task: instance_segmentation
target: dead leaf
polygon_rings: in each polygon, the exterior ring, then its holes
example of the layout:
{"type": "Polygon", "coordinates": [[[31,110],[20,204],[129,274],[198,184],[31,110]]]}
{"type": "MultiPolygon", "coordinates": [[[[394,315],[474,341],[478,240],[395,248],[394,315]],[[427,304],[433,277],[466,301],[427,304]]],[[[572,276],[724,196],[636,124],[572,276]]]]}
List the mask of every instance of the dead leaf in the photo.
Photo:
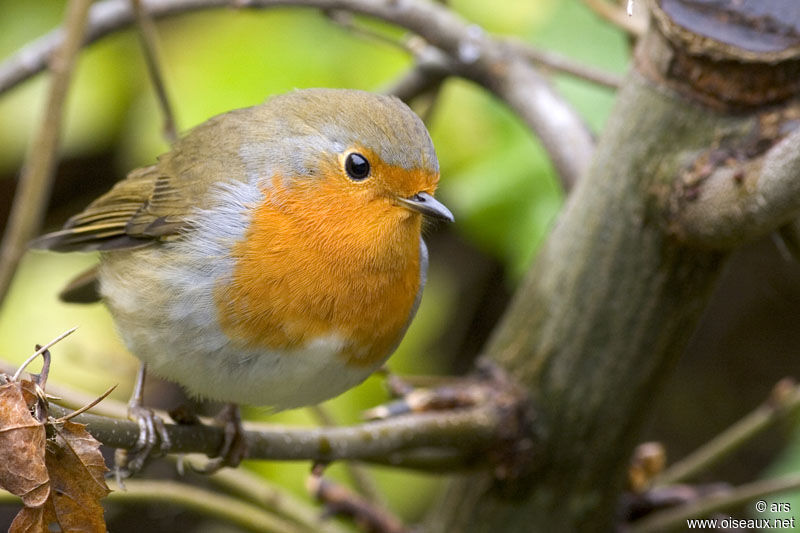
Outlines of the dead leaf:
{"type": "Polygon", "coordinates": [[[106,465],[99,449],[100,443],[87,432],[84,425],[69,421],[50,426],[52,437],[47,440],[45,426],[30,414],[38,402],[35,384],[29,381],[6,383],[0,387],[0,486],[21,497],[25,506],[16,516],[8,533],[49,533],[54,525],[63,532],[97,533],[106,531],[100,500],[110,492],[105,482],[106,465]]]}
{"type": "Polygon", "coordinates": [[[37,400],[34,385],[29,381],[9,382],[0,387],[0,486],[22,498],[24,504],[29,507],[37,507],[43,505],[50,493],[49,478],[45,462],[45,442],[46,438],[44,425],[30,414],[37,400]]]}
{"type": "Polygon", "coordinates": [[[99,501],[110,492],[105,482],[106,465],[99,450],[100,443],[87,432],[84,425],[68,421],[54,426],[54,437],[47,440],[45,461],[50,478],[50,496],[45,504],[37,508],[27,507],[18,514],[8,533],[35,533],[51,531],[51,524],[57,524],[62,532],[69,533],[74,532],[93,533],[106,531],[102,507],[99,501]]]}

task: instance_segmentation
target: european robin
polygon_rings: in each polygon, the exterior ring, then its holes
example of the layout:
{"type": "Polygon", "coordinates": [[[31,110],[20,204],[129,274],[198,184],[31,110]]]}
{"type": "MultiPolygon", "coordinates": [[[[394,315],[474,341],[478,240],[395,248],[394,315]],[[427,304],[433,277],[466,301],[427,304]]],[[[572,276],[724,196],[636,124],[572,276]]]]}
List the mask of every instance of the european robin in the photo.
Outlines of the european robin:
{"type": "Polygon", "coordinates": [[[423,216],[452,221],[451,212],[433,197],[440,174],[433,144],[421,120],[399,99],[354,90],[308,89],[273,97],[261,105],[221,114],[194,128],[153,165],[136,170],[66,223],[62,230],[39,237],[34,246],[57,251],[101,250],[97,298],[105,301],[128,348],[156,374],[182,384],[192,395],[229,402],[287,408],[319,403],[357,385],[386,360],[397,347],[419,305],[426,276],[427,252],[421,234],[423,216]]]}

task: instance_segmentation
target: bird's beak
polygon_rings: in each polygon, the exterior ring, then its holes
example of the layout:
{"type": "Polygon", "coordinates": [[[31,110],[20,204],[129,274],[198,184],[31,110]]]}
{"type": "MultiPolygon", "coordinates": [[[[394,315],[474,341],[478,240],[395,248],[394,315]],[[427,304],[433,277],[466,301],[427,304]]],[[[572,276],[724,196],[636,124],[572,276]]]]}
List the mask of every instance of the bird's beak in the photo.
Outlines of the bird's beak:
{"type": "Polygon", "coordinates": [[[454,217],[448,208],[440,202],[436,200],[433,196],[425,192],[420,192],[408,198],[402,197],[397,198],[398,203],[408,208],[430,217],[450,222],[454,222],[454,217]]]}

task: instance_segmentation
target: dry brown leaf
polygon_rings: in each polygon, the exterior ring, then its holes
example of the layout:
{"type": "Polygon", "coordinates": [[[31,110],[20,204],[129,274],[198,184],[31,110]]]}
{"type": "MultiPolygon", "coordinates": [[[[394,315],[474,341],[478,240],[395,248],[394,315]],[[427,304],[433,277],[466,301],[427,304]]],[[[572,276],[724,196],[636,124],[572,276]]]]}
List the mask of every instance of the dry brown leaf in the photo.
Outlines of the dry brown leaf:
{"type": "Polygon", "coordinates": [[[74,532],[93,533],[106,531],[102,507],[99,501],[110,492],[105,482],[106,465],[99,450],[100,443],[87,432],[84,425],[68,421],[54,426],[54,438],[47,441],[45,458],[51,484],[51,494],[45,505],[38,508],[29,508],[23,509],[13,523],[9,533],[49,531],[52,523],[58,524],[61,530],[67,533],[74,532]]]}
{"type": "Polygon", "coordinates": [[[32,382],[10,382],[0,387],[0,486],[21,497],[25,506],[18,514],[11,525],[8,533],[48,533],[55,524],[63,532],[93,533],[106,531],[100,500],[110,492],[105,482],[106,466],[99,449],[100,443],[89,434],[83,425],[69,421],[50,426],[52,438],[46,439],[45,426],[30,414],[37,401],[36,387],[32,382]]]}
{"type": "Polygon", "coordinates": [[[10,533],[50,533],[49,524],[56,522],[52,501],[48,499],[44,504],[38,507],[24,507],[15,517],[8,531],[10,533]]]}
{"type": "Polygon", "coordinates": [[[31,415],[31,409],[37,400],[33,383],[26,381],[6,383],[0,387],[0,486],[21,498],[26,506],[33,507],[41,506],[48,498],[50,490],[45,459],[45,426],[31,415]]]}

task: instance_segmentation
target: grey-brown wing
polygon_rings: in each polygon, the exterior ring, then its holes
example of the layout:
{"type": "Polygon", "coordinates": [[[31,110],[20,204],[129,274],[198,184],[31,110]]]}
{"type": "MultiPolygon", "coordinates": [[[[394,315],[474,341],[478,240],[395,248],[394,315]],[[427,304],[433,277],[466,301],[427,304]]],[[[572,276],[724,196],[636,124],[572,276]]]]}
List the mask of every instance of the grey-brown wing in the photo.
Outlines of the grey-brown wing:
{"type": "Polygon", "coordinates": [[[61,230],[43,235],[31,243],[31,247],[56,251],[85,251],[129,249],[148,245],[155,241],[175,239],[184,225],[185,215],[188,211],[191,199],[186,197],[180,185],[181,180],[165,173],[159,164],[135,170],[82,211],[69,219],[61,230]]]}

